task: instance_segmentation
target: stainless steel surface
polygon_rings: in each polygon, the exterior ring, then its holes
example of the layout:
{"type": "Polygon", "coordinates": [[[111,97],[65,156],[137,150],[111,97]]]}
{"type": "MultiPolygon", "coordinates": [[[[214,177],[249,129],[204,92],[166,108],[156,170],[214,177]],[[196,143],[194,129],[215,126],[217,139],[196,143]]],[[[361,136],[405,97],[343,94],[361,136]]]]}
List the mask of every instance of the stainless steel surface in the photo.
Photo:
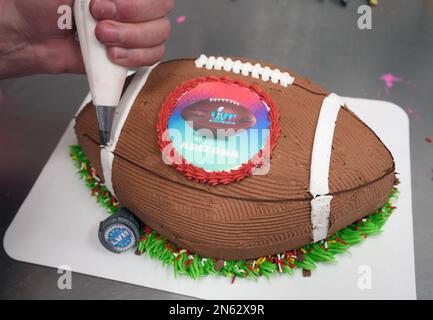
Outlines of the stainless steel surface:
{"type": "MultiPolygon", "coordinates": [[[[338,0],[273,0],[203,1],[183,0],[177,2],[177,7],[173,14],[173,35],[168,46],[167,59],[201,54],[243,56],[268,61],[289,68],[342,95],[366,98],[389,100],[405,108],[410,108],[412,177],[417,288],[418,298],[433,298],[433,185],[432,177],[433,157],[433,144],[426,142],[425,137],[433,134],[433,0],[381,0],[379,6],[373,9],[373,30],[359,30],[357,26],[357,7],[366,1],[352,0],[347,8],[340,7],[338,0]],[[379,77],[389,71],[403,78],[387,94],[379,77]],[[186,22],[178,25],[174,19],[180,15],[186,15],[186,22]]],[[[0,105],[0,236],[4,233],[87,91],[86,77],[73,75],[39,76],[0,82],[4,97],[0,105]]],[[[73,290],[61,290],[57,289],[58,270],[12,261],[0,248],[0,298],[182,298],[177,295],[77,274],[73,274],[73,290]]],[[[32,241],[23,234],[23,241],[32,241]]]]}

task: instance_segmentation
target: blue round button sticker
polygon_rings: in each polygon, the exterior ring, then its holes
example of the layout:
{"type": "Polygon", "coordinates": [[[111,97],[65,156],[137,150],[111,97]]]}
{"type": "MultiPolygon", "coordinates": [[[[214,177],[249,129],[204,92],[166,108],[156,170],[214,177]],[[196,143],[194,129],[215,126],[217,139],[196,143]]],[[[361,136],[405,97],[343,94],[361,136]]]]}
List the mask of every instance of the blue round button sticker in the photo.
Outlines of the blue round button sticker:
{"type": "Polygon", "coordinates": [[[120,252],[125,251],[129,249],[134,246],[136,241],[135,236],[131,229],[125,225],[121,224],[114,224],[105,230],[104,234],[104,238],[107,243],[115,250],[120,252]]]}

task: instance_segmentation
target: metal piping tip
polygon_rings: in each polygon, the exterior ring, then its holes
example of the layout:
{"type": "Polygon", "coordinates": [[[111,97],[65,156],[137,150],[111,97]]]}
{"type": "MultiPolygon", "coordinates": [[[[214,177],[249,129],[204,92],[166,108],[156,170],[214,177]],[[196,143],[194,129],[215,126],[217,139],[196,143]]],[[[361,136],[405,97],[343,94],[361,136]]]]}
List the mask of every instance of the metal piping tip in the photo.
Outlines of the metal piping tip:
{"type": "Polygon", "coordinates": [[[99,131],[100,145],[105,146],[109,143],[111,134],[112,126],[114,118],[115,112],[115,107],[111,106],[97,106],[96,109],[97,118],[99,131]]]}
{"type": "Polygon", "coordinates": [[[111,132],[106,131],[102,130],[99,130],[99,133],[100,145],[105,146],[108,144],[110,137],[111,132]]]}

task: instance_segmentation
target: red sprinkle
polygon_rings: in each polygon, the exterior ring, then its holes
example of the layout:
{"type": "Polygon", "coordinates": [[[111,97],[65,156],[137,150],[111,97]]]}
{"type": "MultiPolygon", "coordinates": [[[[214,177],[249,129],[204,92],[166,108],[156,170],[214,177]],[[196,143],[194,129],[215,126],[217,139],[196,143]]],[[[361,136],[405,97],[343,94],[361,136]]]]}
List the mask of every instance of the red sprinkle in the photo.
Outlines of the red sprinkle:
{"type": "Polygon", "coordinates": [[[254,269],[251,267],[252,266],[248,264],[246,265],[249,270],[254,273],[254,269]]]}
{"type": "Polygon", "coordinates": [[[337,241],[345,245],[347,245],[349,244],[340,238],[336,238],[336,242],[337,241]]]}
{"type": "Polygon", "coordinates": [[[176,23],[179,24],[181,24],[185,22],[186,20],[186,16],[182,15],[180,16],[176,19],[176,23]]]}
{"type": "Polygon", "coordinates": [[[233,276],[231,282],[231,284],[235,284],[234,283],[236,279],[236,276],[233,276]]]}
{"type": "Polygon", "coordinates": [[[433,138],[430,136],[426,137],[425,139],[428,143],[432,143],[433,142],[433,138]]]}

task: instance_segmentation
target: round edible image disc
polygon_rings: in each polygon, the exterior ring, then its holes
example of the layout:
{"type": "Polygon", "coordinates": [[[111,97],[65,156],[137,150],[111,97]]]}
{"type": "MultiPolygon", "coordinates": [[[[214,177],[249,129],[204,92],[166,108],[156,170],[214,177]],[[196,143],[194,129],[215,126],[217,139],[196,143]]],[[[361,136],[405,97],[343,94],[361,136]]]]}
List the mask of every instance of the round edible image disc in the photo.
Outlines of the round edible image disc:
{"type": "Polygon", "coordinates": [[[247,87],[234,83],[213,81],[202,83],[184,93],[177,101],[168,120],[168,129],[173,148],[189,163],[210,172],[235,170],[248,161],[267,145],[270,134],[269,107],[261,97],[247,87]]]}

